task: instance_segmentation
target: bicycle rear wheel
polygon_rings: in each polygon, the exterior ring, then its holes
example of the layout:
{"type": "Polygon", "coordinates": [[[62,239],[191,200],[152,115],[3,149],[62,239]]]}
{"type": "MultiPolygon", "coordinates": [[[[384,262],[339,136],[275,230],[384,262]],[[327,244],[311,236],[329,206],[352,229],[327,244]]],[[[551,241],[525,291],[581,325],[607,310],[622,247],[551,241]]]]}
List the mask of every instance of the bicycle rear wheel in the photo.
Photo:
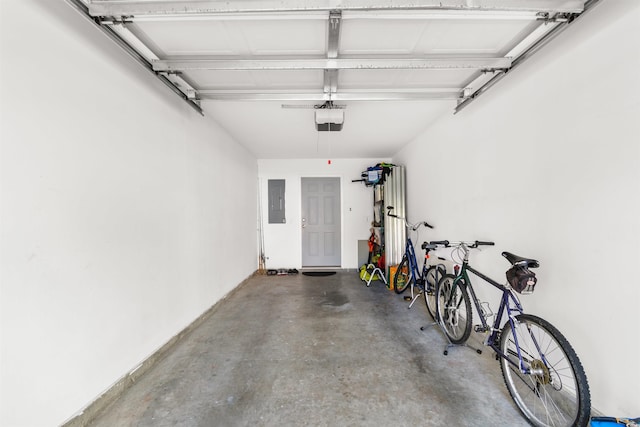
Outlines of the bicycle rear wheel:
{"type": "Polygon", "coordinates": [[[437,292],[436,294],[437,281],[444,276],[445,272],[442,268],[434,265],[431,265],[426,271],[425,276],[425,283],[424,298],[427,309],[431,317],[435,320],[437,320],[437,292]]]}
{"type": "Polygon", "coordinates": [[[443,327],[445,333],[452,344],[462,344],[468,339],[471,332],[472,320],[471,302],[466,288],[466,284],[463,279],[460,280],[454,284],[455,276],[451,274],[446,274],[440,279],[436,288],[437,298],[436,302],[437,306],[437,319],[443,327]]]}
{"type": "Polygon", "coordinates": [[[393,287],[395,292],[399,294],[403,293],[411,283],[414,279],[412,276],[408,258],[405,253],[395,273],[393,280],[393,287]]]}
{"type": "Polygon", "coordinates": [[[517,316],[514,330],[507,322],[501,333],[500,349],[507,358],[500,358],[501,367],[505,383],[514,401],[524,416],[532,425],[541,427],[554,426],[580,426],[587,425],[590,415],[590,395],[587,379],[582,366],[575,352],[564,336],[548,322],[536,316],[523,314],[517,316]],[[518,346],[526,369],[534,372],[524,374],[519,368],[518,346]]]}

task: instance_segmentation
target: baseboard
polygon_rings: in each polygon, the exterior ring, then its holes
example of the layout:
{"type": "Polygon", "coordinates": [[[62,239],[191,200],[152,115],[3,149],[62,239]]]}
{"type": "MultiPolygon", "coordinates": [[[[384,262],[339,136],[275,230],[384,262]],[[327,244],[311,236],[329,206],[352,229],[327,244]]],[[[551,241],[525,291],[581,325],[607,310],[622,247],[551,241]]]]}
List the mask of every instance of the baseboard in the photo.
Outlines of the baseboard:
{"type": "Polygon", "coordinates": [[[64,427],[84,427],[88,425],[104,410],[112,403],[120,397],[128,388],[136,382],[159,361],[178,343],[191,332],[198,327],[211,316],[221,302],[236,292],[247,283],[250,278],[257,274],[257,270],[228,293],[181,331],[173,337],[139,365],[115,382],[111,387],[98,397],[80,412],[61,425],[64,427]]]}

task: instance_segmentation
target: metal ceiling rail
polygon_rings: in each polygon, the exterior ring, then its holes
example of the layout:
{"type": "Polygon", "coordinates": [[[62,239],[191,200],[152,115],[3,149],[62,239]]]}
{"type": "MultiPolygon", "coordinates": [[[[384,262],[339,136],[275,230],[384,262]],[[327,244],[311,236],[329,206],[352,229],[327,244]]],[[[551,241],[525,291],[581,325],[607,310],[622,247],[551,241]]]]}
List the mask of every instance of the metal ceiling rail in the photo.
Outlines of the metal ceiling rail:
{"type": "Polygon", "coordinates": [[[465,108],[472,102],[492,87],[509,73],[523,63],[556,37],[570,25],[589,11],[602,0],[587,0],[584,6],[584,10],[582,13],[570,16],[566,22],[562,22],[544,35],[525,50],[512,61],[512,66],[508,69],[496,75],[482,86],[470,96],[460,101],[454,110],[454,115],[465,108]]]}
{"type": "MultiPolygon", "coordinates": [[[[497,21],[531,21],[555,12],[510,11],[450,10],[416,9],[418,10],[351,10],[341,11],[343,20],[415,20],[430,21],[434,20],[465,21],[473,20],[478,21],[486,20],[497,21]]],[[[172,14],[158,15],[133,15],[114,17],[102,17],[106,19],[126,19],[127,22],[136,23],[161,22],[225,21],[233,21],[237,20],[248,21],[293,20],[327,20],[327,10],[314,11],[285,12],[279,11],[271,13],[263,12],[188,14],[176,15],[172,14]]]]}
{"type": "Polygon", "coordinates": [[[146,69],[152,73],[202,115],[198,98],[222,100],[286,100],[315,101],[443,99],[458,99],[456,113],[489,89],[514,68],[527,59],[554,38],[572,22],[601,0],[429,0],[317,0],[313,2],[305,0],[65,0],[90,20],[146,69]],[[490,58],[474,57],[437,57],[403,58],[396,57],[338,58],[342,11],[348,11],[366,17],[378,18],[387,11],[390,17],[396,15],[409,16],[414,13],[457,16],[465,19],[498,14],[506,19],[510,13],[517,17],[533,13],[546,24],[553,22],[555,27],[539,36],[533,34],[505,57],[490,58]],[[214,57],[191,59],[161,60],[139,39],[125,25],[135,19],[186,19],[206,17],[276,16],[273,12],[288,16],[328,12],[326,58],[283,58],[233,59],[214,57]],[[498,72],[473,93],[470,89],[408,91],[396,90],[355,91],[337,93],[338,73],[342,69],[361,70],[446,70],[465,69],[480,70],[476,73],[498,72]],[[192,70],[324,70],[323,93],[264,92],[218,91],[198,90],[184,80],[180,72],[192,70]]]}
{"type": "MultiPolygon", "coordinates": [[[[339,53],[339,43],[341,28],[342,16],[342,12],[337,10],[332,10],[329,14],[329,19],[327,23],[327,52],[326,57],[333,60],[337,58],[339,53]]],[[[329,94],[337,92],[338,78],[338,69],[324,69],[323,76],[323,89],[325,93],[329,94]]]]}
{"type": "Polygon", "coordinates": [[[330,70],[353,69],[453,69],[476,69],[487,70],[506,69],[511,67],[511,58],[500,57],[494,58],[463,58],[436,58],[414,59],[351,59],[347,58],[293,59],[240,59],[232,60],[226,59],[164,60],[152,61],[154,71],[181,71],[204,70],[306,70],[321,69],[330,70]]]}
{"type": "Polygon", "coordinates": [[[202,115],[205,115],[195,99],[190,99],[190,97],[184,93],[170,80],[165,76],[154,71],[151,63],[120,37],[120,35],[110,26],[104,26],[100,24],[99,20],[93,18],[89,13],[87,6],[80,0],[64,0],[73,8],[90,21],[108,37],[118,45],[136,61],[168,87],[188,104],[192,108],[202,115]]]}
{"type": "Polygon", "coordinates": [[[342,15],[341,11],[334,10],[330,12],[327,33],[328,33],[327,40],[327,58],[337,58],[338,56],[339,42],[341,25],[342,15]]]}
{"type": "Polygon", "coordinates": [[[584,1],[576,0],[506,0],[388,0],[316,0],[312,2],[308,0],[183,0],[91,0],[89,4],[89,13],[93,16],[129,16],[152,15],[181,15],[204,14],[289,12],[345,10],[442,10],[483,11],[492,12],[497,11],[567,13],[579,13],[583,11],[584,1]]]}
{"type": "Polygon", "coordinates": [[[199,90],[198,93],[201,100],[232,101],[305,101],[309,102],[336,101],[387,101],[400,100],[404,101],[409,100],[460,100],[462,92],[458,90],[444,91],[422,91],[418,92],[386,91],[348,92],[329,93],[313,92],[306,93],[274,92],[255,92],[241,91],[237,92],[210,90],[199,90]]]}

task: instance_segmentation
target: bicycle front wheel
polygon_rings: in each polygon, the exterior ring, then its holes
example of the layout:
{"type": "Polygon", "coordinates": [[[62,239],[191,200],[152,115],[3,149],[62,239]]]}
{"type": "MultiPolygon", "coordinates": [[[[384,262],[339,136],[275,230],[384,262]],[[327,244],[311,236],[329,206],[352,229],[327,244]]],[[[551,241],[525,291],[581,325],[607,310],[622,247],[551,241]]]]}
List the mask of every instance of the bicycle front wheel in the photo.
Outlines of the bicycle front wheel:
{"type": "Polygon", "coordinates": [[[541,427],[554,426],[587,426],[590,414],[590,397],[587,379],[582,366],[574,350],[562,334],[548,322],[536,316],[521,314],[516,317],[513,330],[509,322],[504,327],[501,334],[500,349],[505,357],[501,358],[501,367],[505,383],[514,401],[524,416],[532,425],[541,427]],[[518,356],[518,349],[521,356],[525,373],[520,368],[520,360],[518,356]]]}
{"type": "Polygon", "coordinates": [[[402,259],[395,273],[393,280],[393,287],[395,292],[399,294],[403,293],[414,279],[411,274],[411,270],[409,265],[409,261],[407,255],[405,254],[402,259]]]}
{"type": "Polygon", "coordinates": [[[462,344],[468,339],[471,332],[472,320],[471,302],[466,287],[467,286],[463,279],[454,283],[456,276],[450,274],[446,274],[440,279],[436,288],[437,298],[436,302],[437,306],[437,318],[443,328],[445,333],[452,344],[462,344]]]}
{"type": "Polygon", "coordinates": [[[437,321],[437,309],[436,305],[437,297],[436,289],[438,280],[445,275],[443,268],[433,265],[426,270],[425,276],[425,284],[424,297],[426,306],[429,313],[432,318],[437,321]]]}

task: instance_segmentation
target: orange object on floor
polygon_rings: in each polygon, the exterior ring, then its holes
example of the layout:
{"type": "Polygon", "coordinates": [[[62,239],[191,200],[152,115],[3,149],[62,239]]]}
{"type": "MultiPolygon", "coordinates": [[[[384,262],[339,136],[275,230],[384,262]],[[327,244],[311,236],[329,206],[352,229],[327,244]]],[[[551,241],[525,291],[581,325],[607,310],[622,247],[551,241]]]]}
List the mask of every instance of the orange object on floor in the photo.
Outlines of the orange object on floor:
{"type": "Polygon", "coordinates": [[[392,265],[394,266],[389,266],[389,270],[387,286],[389,290],[392,290],[393,288],[393,280],[398,267],[398,265],[392,265]]]}

